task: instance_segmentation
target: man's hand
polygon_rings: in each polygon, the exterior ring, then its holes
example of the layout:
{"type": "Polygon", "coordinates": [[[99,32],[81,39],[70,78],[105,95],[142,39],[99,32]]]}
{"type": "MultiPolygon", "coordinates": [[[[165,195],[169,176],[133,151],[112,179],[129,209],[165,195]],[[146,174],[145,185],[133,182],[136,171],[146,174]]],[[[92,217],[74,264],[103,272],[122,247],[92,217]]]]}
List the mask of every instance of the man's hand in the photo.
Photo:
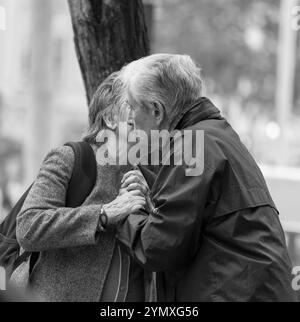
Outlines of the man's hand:
{"type": "Polygon", "coordinates": [[[149,188],[147,183],[142,173],[138,170],[134,170],[127,172],[123,177],[121,183],[120,194],[131,191],[138,190],[145,196],[149,194],[149,188]]]}
{"type": "Polygon", "coordinates": [[[122,195],[125,193],[132,191],[138,191],[145,197],[147,204],[147,210],[150,212],[155,208],[151,200],[150,195],[150,190],[148,185],[143,175],[140,171],[141,170],[134,170],[127,172],[123,177],[123,178],[121,182],[120,195],[122,195]]]}

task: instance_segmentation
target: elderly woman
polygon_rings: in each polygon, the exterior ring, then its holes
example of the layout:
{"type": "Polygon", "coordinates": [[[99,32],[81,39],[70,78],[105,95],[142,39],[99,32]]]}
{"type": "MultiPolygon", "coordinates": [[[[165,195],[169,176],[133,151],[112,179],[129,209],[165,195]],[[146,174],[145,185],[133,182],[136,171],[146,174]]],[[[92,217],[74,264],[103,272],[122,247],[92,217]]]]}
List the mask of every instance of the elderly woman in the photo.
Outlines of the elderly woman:
{"type": "MultiPolygon", "coordinates": [[[[65,198],[74,163],[74,154],[72,148],[64,146],[51,151],[46,158],[31,190],[17,219],[17,237],[22,248],[26,251],[40,252],[40,257],[27,280],[31,291],[44,301],[100,301],[104,302],[113,301],[149,301],[151,274],[144,271],[116,242],[113,229],[116,219],[142,208],[145,206],[145,199],[139,190],[147,189],[145,181],[138,189],[119,192],[122,177],[127,171],[131,170],[131,166],[101,165],[101,159],[97,167],[97,176],[96,183],[91,193],[79,208],[67,208],[65,204],[65,198]],[[102,228],[100,216],[103,212],[108,218],[106,229],[102,228]]],[[[126,106],[122,100],[122,84],[117,78],[117,73],[114,73],[103,82],[95,93],[89,108],[89,130],[84,140],[91,145],[96,155],[98,146],[99,132],[104,128],[108,128],[118,133],[118,122],[127,121],[126,106]]],[[[12,282],[21,273],[17,271],[28,269],[28,263],[21,266],[12,276],[12,282]]],[[[127,138],[118,135],[120,141],[127,138]]]]}

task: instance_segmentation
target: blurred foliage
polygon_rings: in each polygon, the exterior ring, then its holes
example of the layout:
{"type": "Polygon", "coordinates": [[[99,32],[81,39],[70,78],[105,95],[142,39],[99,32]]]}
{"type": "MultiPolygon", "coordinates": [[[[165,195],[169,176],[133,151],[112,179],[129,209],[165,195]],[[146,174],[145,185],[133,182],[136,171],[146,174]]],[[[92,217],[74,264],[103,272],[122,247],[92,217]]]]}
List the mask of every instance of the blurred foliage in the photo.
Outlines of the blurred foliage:
{"type": "Polygon", "coordinates": [[[203,68],[203,73],[210,92],[218,93],[222,98],[237,97],[241,98],[244,108],[253,108],[253,105],[258,105],[269,111],[274,110],[275,100],[278,36],[279,0],[191,0],[184,1],[178,0],[159,0],[158,19],[156,26],[156,40],[153,50],[157,51],[185,53],[190,54],[203,68]]]}
{"type": "Polygon", "coordinates": [[[295,112],[298,114],[296,115],[300,115],[300,33],[298,30],[298,40],[296,64],[296,68],[295,85],[295,112]]]}

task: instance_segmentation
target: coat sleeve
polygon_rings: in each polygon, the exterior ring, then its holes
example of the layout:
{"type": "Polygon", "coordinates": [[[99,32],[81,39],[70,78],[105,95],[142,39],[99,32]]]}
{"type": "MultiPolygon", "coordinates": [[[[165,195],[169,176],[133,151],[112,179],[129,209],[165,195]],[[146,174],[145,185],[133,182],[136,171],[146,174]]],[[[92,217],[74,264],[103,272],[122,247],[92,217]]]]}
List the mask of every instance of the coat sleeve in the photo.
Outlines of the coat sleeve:
{"type": "Polygon", "coordinates": [[[130,215],[126,220],[120,223],[117,228],[117,238],[138,261],[142,265],[147,269],[153,271],[164,271],[181,269],[185,267],[187,262],[190,261],[196,252],[199,244],[199,237],[203,222],[203,215],[209,193],[212,172],[208,169],[200,176],[190,177],[186,176],[185,170],[185,166],[163,166],[160,171],[157,178],[152,191],[157,191],[151,196],[157,210],[147,216],[140,213],[130,215]]]}
{"type": "Polygon", "coordinates": [[[99,218],[99,205],[83,206],[76,208],[69,208],[65,207],[67,189],[72,174],[74,163],[74,154],[72,148],[64,146],[51,151],[47,156],[17,218],[16,234],[20,245],[25,251],[41,251],[53,249],[92,245],[96,243],[98,234],[97,229],[99,218]]]}

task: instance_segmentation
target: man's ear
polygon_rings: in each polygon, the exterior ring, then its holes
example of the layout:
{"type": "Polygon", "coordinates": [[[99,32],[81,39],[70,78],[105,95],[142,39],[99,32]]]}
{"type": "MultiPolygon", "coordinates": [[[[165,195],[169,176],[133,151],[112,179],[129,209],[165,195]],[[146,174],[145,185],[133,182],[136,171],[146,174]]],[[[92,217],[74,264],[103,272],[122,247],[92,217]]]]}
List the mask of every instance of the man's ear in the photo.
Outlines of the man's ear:
{"type": "Polygon", "coordinates": [[[153,103],[153,114],[155,119],[158,126],[161,126],[165,119],[165,109],[163,105],[157,102],[153,103]]]}
{"type": "Polygon", "coordinates": [[[116,120],[110,115],[105,115],[104,114],[103,119],[108,129],[109,128],[111,130],[115,131],[117,129],[117,125],[118,125],[116,120]]]}

